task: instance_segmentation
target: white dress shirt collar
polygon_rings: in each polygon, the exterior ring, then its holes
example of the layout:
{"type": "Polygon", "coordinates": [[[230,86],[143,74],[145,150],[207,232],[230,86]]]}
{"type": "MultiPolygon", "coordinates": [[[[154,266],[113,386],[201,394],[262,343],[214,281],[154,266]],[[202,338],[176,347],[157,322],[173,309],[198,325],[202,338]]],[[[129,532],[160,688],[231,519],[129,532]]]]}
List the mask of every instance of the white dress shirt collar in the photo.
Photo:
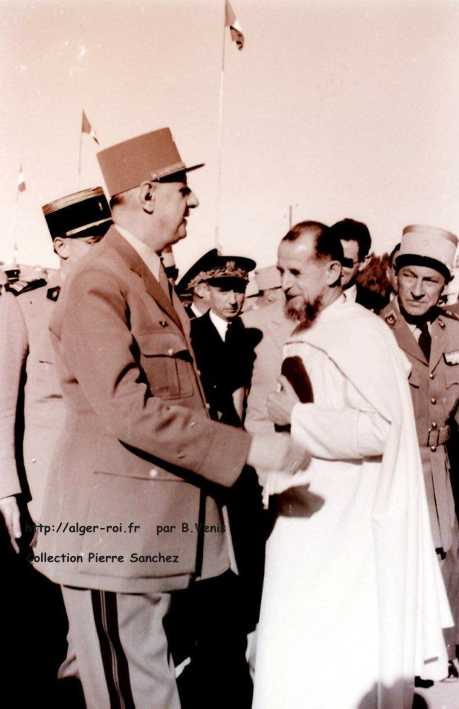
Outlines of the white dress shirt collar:
{"type": "Polygon", "coordinates": [[[229,323],[225,320],[224,320],[210,309],[209,312],[209,316],[211,320],[218,332],[224,342],[226,334],[229,323]]]}
{"type": "Polygon", "coordinates": [[[121,235],[131,246],[143,260],[155,278],[159,281],[160,270],[161,266],[161,261],[159,256],[153,249],[143,242],[122,226],[115,224],[117,230],[121,235]]]}
{"type": "Polygon", "coordinates": [[[356,284],[353,284],[352,286],[347,289],[344,290],[343,293],[345,295],[346,301],[350,303],[352,302],[356,303],[357,292],[357,288],[356,284]]]}

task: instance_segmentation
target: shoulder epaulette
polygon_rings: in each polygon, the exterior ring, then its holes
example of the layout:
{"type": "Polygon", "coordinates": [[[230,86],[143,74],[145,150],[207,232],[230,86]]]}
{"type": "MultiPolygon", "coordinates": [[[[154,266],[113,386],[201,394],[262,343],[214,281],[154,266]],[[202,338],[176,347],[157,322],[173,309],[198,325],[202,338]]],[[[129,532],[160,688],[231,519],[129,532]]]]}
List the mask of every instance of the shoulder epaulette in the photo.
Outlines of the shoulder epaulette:
{"type": "Polygon", "coordinates": [[[39,288],[47,285],[47,281],[41,278],[28,282],[19,280],[15,282],[5,284],[5,290],[10,291],[13,295],[17,296],[23,293],[30,292],[39,288]]]}
{"type": "Polygon", "coordinates": [[[441,313],[442,316],[450,318],[454,320],[459,321],[459,314],[454,312],[450,309],[446,308],[442,308],[441,313]]]}

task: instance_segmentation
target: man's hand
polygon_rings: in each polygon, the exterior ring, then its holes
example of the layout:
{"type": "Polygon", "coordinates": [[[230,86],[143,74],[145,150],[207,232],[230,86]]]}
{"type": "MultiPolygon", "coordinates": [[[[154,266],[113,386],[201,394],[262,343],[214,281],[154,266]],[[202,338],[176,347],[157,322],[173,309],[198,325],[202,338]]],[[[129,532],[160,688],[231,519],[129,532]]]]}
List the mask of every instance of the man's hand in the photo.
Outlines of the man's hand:
{"type": "Polygon", "coordinates": [[[293,441],[288,434],[268,433],[270,434],[256,434],[253,436],[248,458],[247,463],[256,469],[258,473],[264,473],[272,471],[293,475],[297,471],[306,467],[311,457],[308,452],[293,441]]]}
{"type": "Polygon", "coordinates": [[[22,534],[20,524],[20,513],[16,497],[14,496],[11,496],[0,499],[0,512],[3,516],[7,530],[9,534],[11,543],[16,553],[20,552],[16,539],[21,538],[22,534]]]}
{"type": "Polygon", "coordinates": [[[293,388],[285,376],[280,376],[277,380],[280,386],[280,390],[276,392],[272,392],[268,397],[267,402],[267,410],[272,422],[282,426],[290,424],[291,414],[293,408],[299,399],[293,388]]]}

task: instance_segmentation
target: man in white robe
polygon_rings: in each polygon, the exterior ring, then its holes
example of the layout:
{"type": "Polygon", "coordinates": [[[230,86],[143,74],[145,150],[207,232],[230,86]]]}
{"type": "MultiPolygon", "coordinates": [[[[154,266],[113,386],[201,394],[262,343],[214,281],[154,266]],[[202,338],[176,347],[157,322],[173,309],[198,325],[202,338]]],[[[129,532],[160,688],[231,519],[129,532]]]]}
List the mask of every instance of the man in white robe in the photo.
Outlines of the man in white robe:
{"type": "Polygon", "coordinates": [[[307,468],[291,477],[276,472],[266,475],[264,496],[273,495],[278,517],[268,544],[256,664],[254,709],[412,709],[414,675],[426,673],[424,662],[429,662],[428,676],[445,677],[447,663],[441,627],[452,622],[438,565],[434,555],[411,400],[407,382],[408,363],[385,324],[360,305],[344,301],[340,284],[342,249],[324,224],[304,221],[294,227],[281,242],[277,258],[289,311],[299,324],[285,346],[285,358],[293,358],[297,373],[303,372],[302,390],[310,390],[310,398],[301,402],[287,378],[281,376],[281,391],[269,395],[268,412],[276,425],[291,425],[291,436],[308,450],[312,458],[307,468]]]}

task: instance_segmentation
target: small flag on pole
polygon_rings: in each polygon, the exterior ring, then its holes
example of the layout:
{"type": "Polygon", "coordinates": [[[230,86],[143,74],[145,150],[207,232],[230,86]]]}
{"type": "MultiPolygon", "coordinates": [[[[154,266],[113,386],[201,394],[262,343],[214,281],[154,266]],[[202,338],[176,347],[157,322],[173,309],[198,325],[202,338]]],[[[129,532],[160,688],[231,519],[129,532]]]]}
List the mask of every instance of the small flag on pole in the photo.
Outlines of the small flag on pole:
{"type": "Polygon", "coordinates": [[[24,175],[22,165],[19,166],[19,171],[17,181],[17,191],[20,192],[24,192],[26,189],[26,184],[24,175]]]}
{"type": "Polygon", "coordinates": [[[94,130],[86,115],[84,109],[82,112],[82,117],[81,132],[89,135],[96,143],[96,144],[100,145],[94,130]]]}
{"type": "Polygon", "coordinates": [[[229,1],[230,0],[226,0],[225,11],[225,26],[229,27],[232,41],[236,43],[238,49],[242,50],[245,42],[245,38],[240,25],[233,9],[229,1]]]}

